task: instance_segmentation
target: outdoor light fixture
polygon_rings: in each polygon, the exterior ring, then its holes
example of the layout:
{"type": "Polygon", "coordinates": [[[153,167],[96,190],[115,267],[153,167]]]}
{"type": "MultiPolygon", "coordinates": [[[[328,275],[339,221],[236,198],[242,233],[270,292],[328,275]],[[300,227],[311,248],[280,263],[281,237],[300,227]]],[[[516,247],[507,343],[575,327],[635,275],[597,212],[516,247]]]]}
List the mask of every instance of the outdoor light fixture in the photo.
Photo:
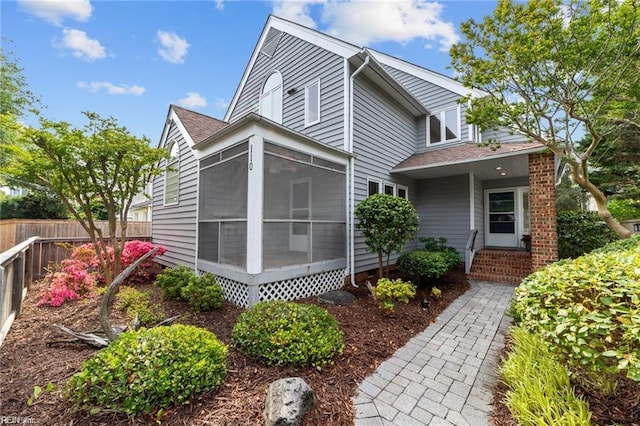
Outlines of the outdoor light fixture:
{"type": "Polygon", "coordinates": [[[429,307],[429,300],[428,302],[427,298],[424,298],[421,303],[422,310],[427,310],[429,307]]]}
{"type": "Polygon", "coordinates": [[[495,168],[496,170],[500,170],[503,168],[500,166],[496,166],[495,168]]]}
{"type": "Polygon", "coordinates": [[[294,95],[292,94],[296,93],[297,89],[296,88],[292,88],[290,89],[286,92],[290,95],[294,95]]]}
{"type": "Polygon", "coordinates": [[[500,174],[501,176],[505,176],[508,174],[505,172],[501,172],[500,174]]]}

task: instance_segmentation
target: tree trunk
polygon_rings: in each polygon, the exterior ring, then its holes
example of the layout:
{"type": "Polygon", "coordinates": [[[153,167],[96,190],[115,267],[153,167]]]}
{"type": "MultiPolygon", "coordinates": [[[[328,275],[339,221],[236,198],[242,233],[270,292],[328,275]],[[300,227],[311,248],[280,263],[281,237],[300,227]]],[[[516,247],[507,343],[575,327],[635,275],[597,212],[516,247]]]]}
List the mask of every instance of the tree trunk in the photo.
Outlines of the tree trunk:
{"type": "Polygon", "coordinates": [[[159,249],[159,247],[155,247],[155,248],[146,253],[129,266],[116,277],[110,284],[102,300],[100,312],[100,323],[103,330],[109,341],[113,341],[117,339],[117,335],[112,328],[109,321],[109,315],[108,310],[112,299],[119,285],[143,262],[148,258],[156,253],[159,249]]]}
{"type": "Polygon", "coordinates": [[[378,260],[379,264],[378,273],[378,279],[382,278],[383,276],[383,254],[380,250],[380,252],[378,252],[378,260]]]}
{"type": "Polygon", "coordinates": [[[620,239],[625,239],[631,237],[632,232],[621,225],[610,213],[607,208],[607,199],[603,192],[591,182],[589,179],[579,173],[579,165],[576,163],[569,162],[573,181],[582,187],[594,198],[599,216],[600,216],[611,230],[617,234],[620,239]]]}

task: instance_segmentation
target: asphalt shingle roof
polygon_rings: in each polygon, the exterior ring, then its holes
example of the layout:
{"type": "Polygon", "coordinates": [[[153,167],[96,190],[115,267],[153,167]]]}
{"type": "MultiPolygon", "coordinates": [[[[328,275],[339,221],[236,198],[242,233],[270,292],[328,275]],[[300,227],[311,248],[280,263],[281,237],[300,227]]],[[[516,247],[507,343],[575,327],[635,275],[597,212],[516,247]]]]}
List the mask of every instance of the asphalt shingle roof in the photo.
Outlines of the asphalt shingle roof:
{"type": "Polygon", "coordinates": [[[228,125],[228,123],[200,113],[182,108],[175,105],[171,105],[177,115],[195,144],[199,143],[214,133],[228,125]]]}

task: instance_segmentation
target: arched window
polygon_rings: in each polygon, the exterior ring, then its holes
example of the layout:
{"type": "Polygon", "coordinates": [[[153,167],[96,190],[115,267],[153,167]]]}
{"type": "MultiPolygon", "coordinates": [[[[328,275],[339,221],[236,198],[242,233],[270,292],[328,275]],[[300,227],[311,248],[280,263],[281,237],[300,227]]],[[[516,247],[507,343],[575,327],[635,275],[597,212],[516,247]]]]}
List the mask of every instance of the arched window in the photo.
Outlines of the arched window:
{"type": "Polygon", "coordinates": [[[278,72],[274,72],[267,79],[263,87],[260,99],[260,114],[266,118],[270,119],[278,123],[282,123],[282,99],[283,95],[282,88],[282,75],[278,72]]]}
{"type": "Polygon", "coordinates": [[[164,204],[169,205],[178,203],[179,183],[179,144],[174,141],[171,144],[169,149],[170,157],[167,161],[167,167],[165,171],[165,191],[164,204]]]}

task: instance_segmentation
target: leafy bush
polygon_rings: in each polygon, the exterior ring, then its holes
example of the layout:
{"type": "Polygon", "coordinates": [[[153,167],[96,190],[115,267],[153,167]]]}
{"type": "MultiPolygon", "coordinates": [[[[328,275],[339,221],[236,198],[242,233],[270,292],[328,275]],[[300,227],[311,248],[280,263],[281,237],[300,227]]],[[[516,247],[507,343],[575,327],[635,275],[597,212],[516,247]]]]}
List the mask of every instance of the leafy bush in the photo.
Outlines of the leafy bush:
{"type": "Polygon", "coordinates": [[[440,299],[442,296],[442,292],[439,288],[435,287],[432,287],[431,291],[431,295],[436,299],[440,299]]]}
{"type": "Polygon", "coordinates": [[[591,253],[605,253],[634,249],[640,247],[640,234],[635,234],[630,237],[624,240],[620,240],[610,243],[605,246],[595,250],[591,253]]]}
{"type": "Polygon", "coordinates": [[[215,275],[208,273],[199,276],[185,287],[180,288],[182,299],[187,301],[196,312],[202,312],[220,308],[224,300],[224,292],[221,286],[217,283],[215,275]]]}
{"type": "Polygon", "coordinates": [[[608,247],[572,260],[562,260],[532,274],[517,288],[512,310],[515,320],[532,332],[541,334],[544,339],[550,342],[551,347],[572,370],[586,372],[585,377],[599,377],[599,384],[615,383],[615,376],[619,373],[625,373],[631,380],[640,381],[640,245],[636,244],[629,248],[625,247],[634,243],[617,242],[608,247]]]}
{"type": "Polygon", "coordinates": [[[624,199],[613,199],[608,203],[607,208],[609,211],[617,220],[622,221],[632,219],[640,219],[640,200],[624,199]]]}
{"type": "Polygon", "coordinates": [[[575,395],[574,391],[570,384],[569,373],[563,365],[555,360],[544,339],[539,336],[530,333],[525,329],[516,327],[512,329],[510,333],[513,344],[513,349],[508,358],[500,368],[500,373],[509,388],[506,394],[505,404],[511,412],[515,420],[521,425],[555,425],[562,426],[591,425],[591,414],[585,401],[575,395]]]}
{"type": "Polygon", "coordinates": [[[378,255],[379,271],[379,277],[383,277],[383,255],[387,255],[387,270],[389,265],[389,258],[392,253],[400,252],[407,241],[415,238],[418,230],[419,218],[417,213],[411,202],[405,199],[386,194],[373,194],[358,204],[354,213],[358,220],[355,227],[361,231],[369,251],[378,255]]]}
{"type": "Polygon", "coordinates": [[[180,265],[176,268],[167,268],[161,273],[157,275],[155,283],[162,289],[163,298],[166,300],[183,300],[181,294],[182,288],[189,286],[196,281],[196,277],[193,271],[183,265],[180,265]]]}
{"type": "Polygon", "coordinates": [[[411,298],[415,297],[417,291],[411,282],[403,282],[400,278],[393,281],[387,278],[382,278],[377,281],[377,285],[372,290],[380,308],[387,314],[393,314],[395,301],[401,302],[407,304],[411,298]]]}
{"type": "Polygon", "coordinates": [[[186,404],[195,394],[209,390],[221,384],[226,375],[227,347],[219,341],[214,334],[204,329],[193,326],[181,325],[174,325],[123,333],[119,338],[84,362],[80,372],[71,377],[66,386],[65,393],[75,406],[82,408],[102,408],[123,412],[129,415],[140,413],[150,413],[169,406],[186,404]]]}
{"type": "Polygon", "coordinates": [[[88,264],[80,260],[72,259],[62,260],[60,265],[55,267],[52,271],[47,274],[43,280],[49,287],[39,294],[40,299],[37,305],[48,305],[56,307],[61,306],[65,301],[70,300],[80,299],[91,295],[95,287],[96,281],[95,274],[88,272],[88,264]]]}
{"type": "Polygon", "coordinates": [[[141,324],[150,324],[162,320],[165,316],[162,307],[156,303],[151,303],[151,291],[142,292],[133,287],[121,287],[118,292],[117,297],[116,307],[126,312],[130,319],[133,321],[137,315],[141,324]]]}
{"type": "Polygon", "coordinates": [[[571,258],[575,258],[591,251],[617,239],[617,236],[595,212],[566,211],[558,213],[557,218],[558,246],[558,254],[560,259],[571,258]]]}
{"type": "Polygon", "coordinates": [[[423,237],[419,239],[424,245],[423,249],[414,250],[403,254],[399,257],[396,264],[398,271],[402,272],[414,278],[421,279],[432,279],[440,277],[450,270],[458,266],[461,261],[460,255],[455,248],[446,245],[447,239],[442,237],[437,239],[431,237],[425,238],[423,237]]]}
{"type": "Polygon", "coordinates": [[[279,365],[284,364],[305,365],[309,364],[320,370],[327,364],[332,364],[332,358],[337,353],[342,353],[344,345],[342,333],[335,318],[324,309],[316,306],[282,301],[267,301],[258,303],[241,314],[233,330],[232,335],[233,342],[248,355],[260,358],[269,365],[279,365]]]}

